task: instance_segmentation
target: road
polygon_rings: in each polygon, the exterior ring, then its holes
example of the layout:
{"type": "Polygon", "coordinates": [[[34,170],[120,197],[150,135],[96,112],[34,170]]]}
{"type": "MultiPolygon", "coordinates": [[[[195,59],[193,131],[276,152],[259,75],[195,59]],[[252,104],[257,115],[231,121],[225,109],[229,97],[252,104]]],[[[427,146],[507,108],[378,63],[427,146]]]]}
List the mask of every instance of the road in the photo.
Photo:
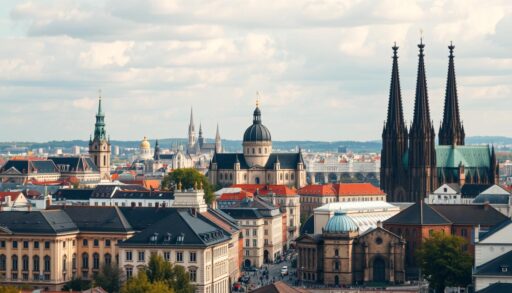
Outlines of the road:
{"type": "Polygon", "coordinates": [[[243,272],[250,277],[250,282],[248,283],[246,288],[251,289],[255,289],[267,285],[276,281],[281,280],[291,285],[295,285],[297,280],[295,275],[296,269],[291,267],[291,261],[285,261],[278,264],[268,264],[264,265],[263,269],[255,272],[243,272]],[[289,272],[288,276],[281,276],[281,268],[284,266],[288,266],[288,270],[289,272]],[[266,272],[268,269],[268,277],[266,272]]]}

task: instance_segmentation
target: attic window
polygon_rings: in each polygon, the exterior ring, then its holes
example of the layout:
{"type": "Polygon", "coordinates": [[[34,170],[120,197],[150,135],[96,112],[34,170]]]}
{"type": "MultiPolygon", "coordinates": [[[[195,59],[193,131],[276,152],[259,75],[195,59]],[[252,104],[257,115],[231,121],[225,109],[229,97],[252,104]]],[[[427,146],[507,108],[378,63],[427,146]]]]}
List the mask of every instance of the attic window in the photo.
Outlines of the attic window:
{"type": "Polygon", "coordinates": [[[501,272],[505,273],[508,272],[508,265],[503,265],[499,266],[501,267],[501,272]]]}
{"type": "Polygon", "coordinates": [[[447,192],[447,188],[445,188],[447,187],[443,188],[444,192],[447,192]]]}

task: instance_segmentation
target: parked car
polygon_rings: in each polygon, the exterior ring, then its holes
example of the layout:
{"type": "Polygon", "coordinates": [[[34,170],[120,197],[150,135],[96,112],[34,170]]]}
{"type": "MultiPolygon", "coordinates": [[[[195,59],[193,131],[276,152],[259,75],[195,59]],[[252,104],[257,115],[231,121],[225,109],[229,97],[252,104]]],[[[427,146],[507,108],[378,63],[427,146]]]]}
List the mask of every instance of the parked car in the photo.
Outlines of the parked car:
{"type": "Polygon", "coordinates": [[[281,269],[281,275],[284,276],[288,275],[288,268],[287,266],[283,266],[281,269]]]}

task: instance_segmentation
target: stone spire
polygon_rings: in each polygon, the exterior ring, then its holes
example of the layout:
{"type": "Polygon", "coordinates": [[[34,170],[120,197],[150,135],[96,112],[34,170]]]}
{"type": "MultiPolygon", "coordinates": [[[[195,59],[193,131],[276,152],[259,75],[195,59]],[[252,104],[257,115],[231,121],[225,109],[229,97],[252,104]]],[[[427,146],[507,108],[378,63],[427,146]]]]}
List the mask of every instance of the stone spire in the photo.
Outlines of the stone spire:
{"type": "Polygon", "coordinates": [[[222,151],[222,143],[220,134],[219,130],[219,126],[217,122],[215,141],[215,152],[217,153],[221,153],[222,151]]]}
{"type": "Polygon", "coordinates": [[[160,151],[158,139],[157,139],[155,143],[154,155],[153,159],[156,161],[159,161],[160,159],[160,151]]]}
{"type": "Polygon", "coordinates": [[[450,51],[448,73],[447,78],[446,89],[443,118],[439,132],[439,145],[465,145],[465,134],[460,119],[458,99],[454,63],[454,58],[453,51],[455,47],[451,42],[448,47],[450,51]]]}
{"type": "Polygon", "coordinates": [[[94,132],[94,140],[106,140],[105,121],[105,115],[102,109],[102,100],[101,93],[99,96],[98,111],[96,115],[95,129],[94,132]]]}
{"type": "Polygon", "coordinates": [[[407,135],[408,135],[403,116],[401,91],[398,64],[398,60],[397,51],[399,47],[395,43],[393,47],[393,58],[391,80],[388,105],[387,118],[384,124],[382,135],[381,166],[381,188],[387,193],[391,200],[397,201],[399,196],[396,194],[397,186],[403,185],[402,181],[405,177],[405,170],[402,162],[407,149],[407,135]]]}
{"type": "Polygon", "coordinates": [[[187,152],[190,154],[195,154],[196,152],[196,142],[195,129],[193,117],[193,110],[191,107],[190,115],[190,119],[188,131],[188,141],[187,152]]]}
{"type": "Polygon", "coordinates": [[[425,70],[424,57],[424,53],[423,53],[425,45],[423,44],[422,39],[418,45],[419,49],[419,59],[417,77],[416,91],[413,122],[411,128],[411,132],[415,132],[417,133],[422,131],[424,132],[431,131],[432,127],[430,116],[428,96],[426,77],[425,70]]]}

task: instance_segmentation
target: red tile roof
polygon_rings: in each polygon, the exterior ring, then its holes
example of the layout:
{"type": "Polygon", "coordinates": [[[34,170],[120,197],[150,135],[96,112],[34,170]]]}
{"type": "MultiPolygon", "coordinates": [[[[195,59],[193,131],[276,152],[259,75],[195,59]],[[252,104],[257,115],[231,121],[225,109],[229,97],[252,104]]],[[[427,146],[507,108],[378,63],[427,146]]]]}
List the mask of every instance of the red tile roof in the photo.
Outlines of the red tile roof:
{"type": "Polygon", "coordinates": [[[5,201],[5,197],[7,196],[11,196],[11,200],[14,201],[18,198],[19,194],[21,194],[21,192],[0,192],[0,201],[3,202],[5,201]]]}
{"type": "Polygon", "coordinates": [[[253,194],[249,192],[242,190],[240,192],[236,193],[225,193],[220,196],[217,200],[219,201],[234,200],[242,200],[248,198],[252,198],[253,196],[253,194]]]}
{"type": "Polygon", "coordinates": [[[242,189],[242,190],[250,192],[254,194],[258,191],[258,195],[264,196],[272,193],[279,196],[294,196],[298,194],[296,189],[289,187],[285,185],[274,185],[254,184],[235,184],[230,187],[237,187],[242,189]]]}
{"type": "Polygon", "coordinates": [[[306,186],[298,190],[298,194],[303,195],[333,196],[337,195],[342,196],[355,196],[378,195],[385,195],[385,193],[381,190],[370,183],[339,183],[337,184],[311,185],[306,186]]]}

